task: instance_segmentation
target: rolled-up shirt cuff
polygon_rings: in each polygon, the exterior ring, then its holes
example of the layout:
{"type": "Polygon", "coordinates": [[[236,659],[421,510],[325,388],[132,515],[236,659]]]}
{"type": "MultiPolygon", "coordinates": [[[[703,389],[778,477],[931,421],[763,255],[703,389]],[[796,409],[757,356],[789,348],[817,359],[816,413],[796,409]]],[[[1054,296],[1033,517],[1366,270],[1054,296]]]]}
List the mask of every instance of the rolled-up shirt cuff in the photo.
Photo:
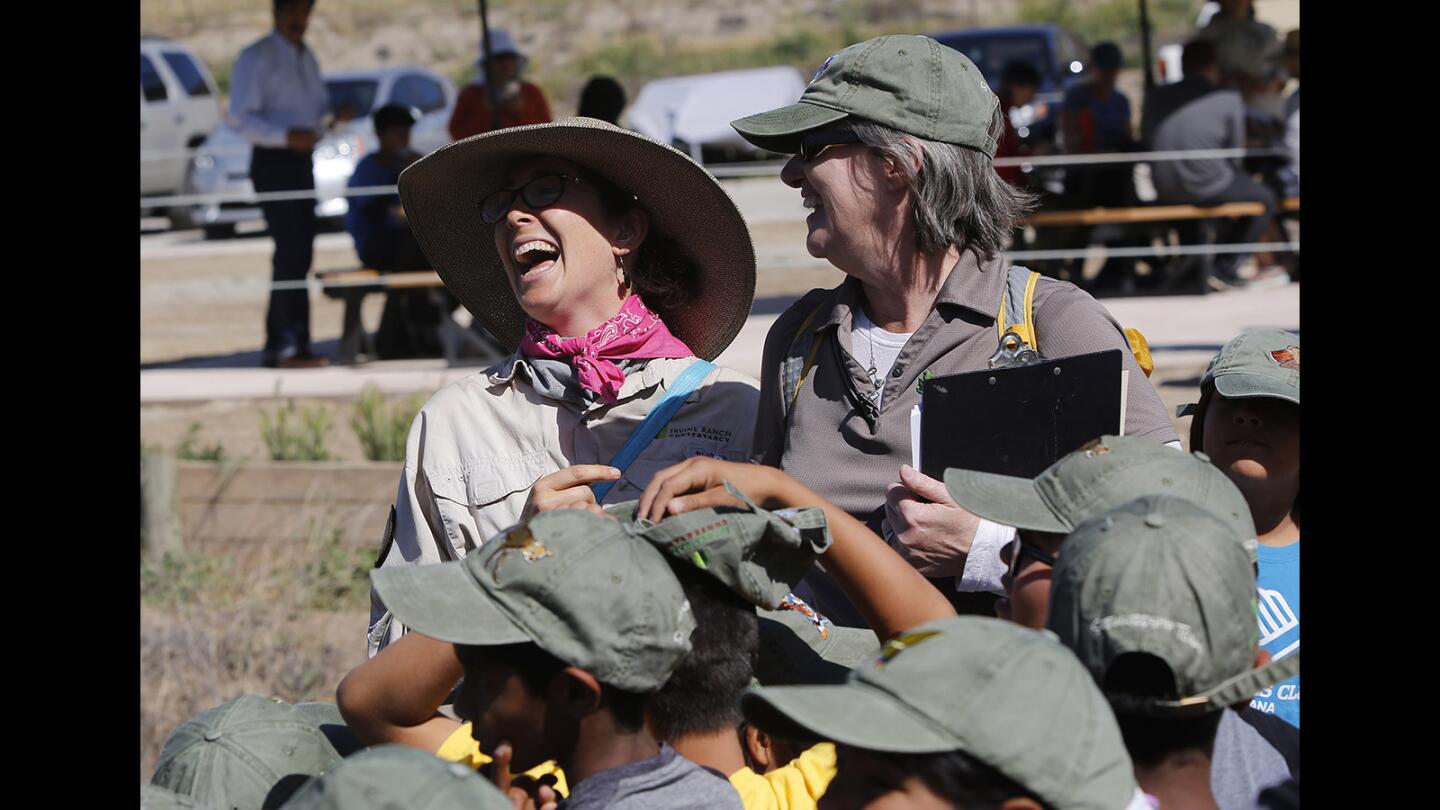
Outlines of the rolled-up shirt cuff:
{"type": "Polygon", "coordinates": [[[1004,595],[1002,579],[1008,568],[1000,558],[1000,551],[1015,538],[1016,528],[981,519],[965,561],[961,576],[956,578],[956,590],[963,592],[986,591],[1004,595]]]}

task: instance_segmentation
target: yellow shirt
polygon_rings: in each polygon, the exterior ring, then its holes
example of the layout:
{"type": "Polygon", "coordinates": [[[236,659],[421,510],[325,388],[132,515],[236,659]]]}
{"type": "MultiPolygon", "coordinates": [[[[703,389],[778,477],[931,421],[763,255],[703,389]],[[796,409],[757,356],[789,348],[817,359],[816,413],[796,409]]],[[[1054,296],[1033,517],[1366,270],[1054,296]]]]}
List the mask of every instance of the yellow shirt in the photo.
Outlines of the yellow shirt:
{"type": "MultiPolygon", "coordinates": [[[[437,757],[451,761],[462,762],[476,769],[491,762],[492,758],[481,751],[478,742],[471,735],[472,723],[464,722],[445,741],[436,752],[437,757]]],[[[553,760],[538,765],[523,774],[537,780],[544,775],[552,774],[556,777],[555,790],[563,797],[568,797],[568,787],[563,772],[553,760]]],[[[830,758],[830,776],[834,771],[833,749],[830,758]]]]}
{"type": "Polygon", "coordinates": [[[739,794],[746,810],[813,810],[836,773],[836,756],[833,743],[826,742],[813,746],[787,765],[759,775],[748,767],[736,772],[729,777],[729,781],[739,794]]]}

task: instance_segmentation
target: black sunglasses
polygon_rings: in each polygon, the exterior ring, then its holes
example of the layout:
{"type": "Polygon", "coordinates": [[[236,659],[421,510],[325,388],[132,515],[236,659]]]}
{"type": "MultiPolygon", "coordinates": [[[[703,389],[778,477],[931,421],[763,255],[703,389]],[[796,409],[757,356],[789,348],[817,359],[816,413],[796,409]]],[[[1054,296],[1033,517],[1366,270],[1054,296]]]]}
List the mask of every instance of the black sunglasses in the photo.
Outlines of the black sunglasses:
{"type": "Polygon", "coordinates": [[[830,146],[863,142],[860,137],[852,129],[831,129],[807,132],[801,135],[800,142],[800,157],[807,162],[812,161],[830,146]]]}
{"type": "Polygon", "coordinates": [[[1017,531],[1017,538],[1008,548],[1009,558],[1009,575],[1012,582],[1017,578],[1019,571],[1023,566],[1022,560],[1028,559],[1043,563],[1053,568],[1058,564],[1058,557],[1042,550],[1027,538],[1028,531],[1017,531]]]}
{"type": "Polygon", "coordinates": [[[554,204],[563,195],[566,182],[583,183],[580,178],[563,174],[545,174],[534,178],[518,188],[498,190],[482,199],[480,206],[482,222],[493,226],[503,219],[512,207],[517,196],[521,198],[527,206],[533,209],[544,208],[554,204]]]}

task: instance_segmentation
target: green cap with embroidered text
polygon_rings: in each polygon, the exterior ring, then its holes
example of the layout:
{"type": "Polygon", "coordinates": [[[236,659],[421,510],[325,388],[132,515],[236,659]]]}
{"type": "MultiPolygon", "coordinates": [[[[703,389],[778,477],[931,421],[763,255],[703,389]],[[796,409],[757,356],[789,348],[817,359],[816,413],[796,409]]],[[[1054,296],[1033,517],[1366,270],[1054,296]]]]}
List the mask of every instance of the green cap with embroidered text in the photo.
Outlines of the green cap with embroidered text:
{"type": "MultiPolygon", "coordinates": [[[[1271,397],[1300,405],[1300,339],[1298,335],[1278,329],[1249,329],[1230,340],[1210,362],[1200,382],[1201,389],[1213,382],[1216,392],[1228,398],[1271,397]]],[[[1177,416],[1196,415],[1198,403],[1190,403],[1177,408],[1177,416]]]]}
{"type": "Polygon", "coordinates": [[[669,517],[655,524],[647,520],[637,522],[636,532],[669,556],[702,570],[758,608],[775,610],[812,567],[817,557],[829,548],[831,541],[823,510],[816,508],[783,509],[772,512],[758,508],[748,497],[726,481],[726,490],[744,505],[706,508],[669,517]]]}
{"type": "Polygon", "coordinates": [[[944,478],[948,492],[957,504],[976,515],[1001,524],[1034,531],[1065,534],[1094,515],[1146,494],[1170,494],[1185,497],[1232,523],[1253,563],[1255,556],[1255,530],[1249,505],[1233,482],[1202,453],[1188,453],[1148,439],[1106,435],[1066,455],[1032,479],[957,469],[946,470],[944,478]]]}
{"type": "Polygon", "coordinates": [[[634,527],[611,517],[578,510],[559,510],[539,515],[495,537],[458,562],[371,571],[376,591],[398,620],[417,632],[457,644],[489,646],[532,642],[564,663],[586,670],[603,683],[629,692],[648,693],[660,688],[689,649],[695,620],[682,588],[660,551],[634,533],[634,527]]]}
{"type": "Polygon", "coordinates": [[[856,668],[844,685],[753,687],[741,700],[746,719],[765,730],[795,738],[819,738],[873,751],[899,753],[963,752],[998,770],[1057,810],[1116,810],[1127,806],[1137,791],[1131,764],[1111,709],[1077,658],[1048,634],[993,618],[960,615],[923,624],[888,641],[877,658],[856,668]]]}
{"type": "Polygon", "coordinates": [[[443,760],[428,752],[405,745],[391,744],[369,748],[337,763],[302,788],[283,806],[283,810],[390,810],[395,807],[410,810],[510,810],[512,804],[496,786],[465,764],[443,760]]]}
{"type": "Polygon", "coordinates": [[[276,808],[307,780],[341,757],[315,723],[289,704],[252,694],[242,696],[201,713],[182,724],[166,739],[151,783],[217,807],[249,809],[276,808]]]}
{"type": "Polygon", "coordinates": [[[795,104],[741,118],[730,124],[742,137],[759,148],[781,153],[798,153],[801,133],[854,116],[921,138],[968,147],[993,158],[998,144],[989,132],[1000,102],[975,64],[961,53],[928,37],[912,35],[887,35],[851,45],[828,58],[795,104]]]}
{"type": "Polygon", "coordinates": [[[1174,677],[1172,694],[1117,702],[1117,710],[1163,715],[1212,712],[1249,699],[1254,693],[1298,673],[1298,652],[1258,669],[1253,668],[1258,639],[1255,574],[1238,543],[1233,526],[1193,502],[1166,494],[1141,497],[1089,519],[1070,533],[1053,575],[1048,626],[1075,654],[1100,685],[1118,657],[1136,652],[1158,657],[1174,677]]]}

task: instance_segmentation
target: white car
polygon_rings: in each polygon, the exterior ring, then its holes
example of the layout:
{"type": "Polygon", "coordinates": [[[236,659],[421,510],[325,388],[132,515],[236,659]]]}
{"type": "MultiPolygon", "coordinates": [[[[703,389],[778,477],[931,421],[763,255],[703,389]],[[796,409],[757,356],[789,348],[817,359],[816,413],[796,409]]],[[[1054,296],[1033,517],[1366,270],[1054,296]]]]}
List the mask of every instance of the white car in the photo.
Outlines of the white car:
{"type": "Polygon", "coordinates": [[[768,156],[741,138],[730,125],[731,120],[790,104],[804,92],[805,78],[793,67],[769,67],[670,77],[653,80],[644,85],[626,116],[629,127],[635,131],[689,153],[701,163],[736,162],[768,156]]]}
{"type": "Polygon", "coordinates": [[[219,95],[213,78],[204,63],[187,47],[179,42],[143,36],[140,41],[140,193],[142,197],[175,194],[184,188],[193,150],[201,145],[220,122],[219,95]]]}
{"type": "MultiPolygon", "coordinates": [[[[330,73],[323,75],[329,92],[331,113],[347,105],[354,118],[331,129],[317,146],[313,158],[317,200],[316,213],[322,220],[339,221],[349,209],[343,193],[355,167],[364,155],[378,147],[371,117],[375,110],[390,103],[409,107],[417,120],[411,134],[411,148],[423,155],[449,143],[448,123],[457,94],[449,79],[420,67],[395,67],[330,73]]],[[[224,194],[230,199],[192,206],[188,220],[204,228],[207,238],[232,235],[237,223],[263,219],[249,176],[251,145],[227,124],[222,124],[196,153],[186,194],[224,194]]]]}

